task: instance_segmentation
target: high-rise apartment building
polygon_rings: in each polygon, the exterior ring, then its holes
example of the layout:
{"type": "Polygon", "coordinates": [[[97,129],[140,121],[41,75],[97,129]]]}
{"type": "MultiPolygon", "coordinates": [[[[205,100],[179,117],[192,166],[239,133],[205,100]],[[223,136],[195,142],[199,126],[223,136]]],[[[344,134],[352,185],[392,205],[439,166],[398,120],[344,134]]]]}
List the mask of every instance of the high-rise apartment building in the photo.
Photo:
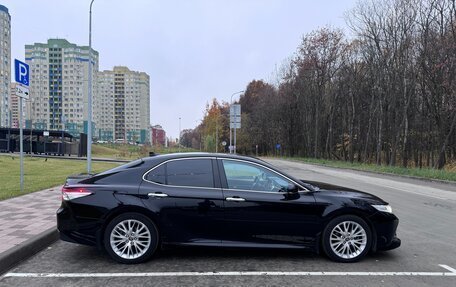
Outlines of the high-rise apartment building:
{"type": "Polygon", "coordinates": [[[4,5],[0,5],[0,127],[8,127],[11,125],[10,120],[10,102],[9,98],[10,93],[11,73],[11,17],[8,10],[4,5]]]}
{"type": "MultiPolygon", "coordinates": [[[[88,107],[88,84],[89,46],[79,46],[64,39],[50,39],[45,43],[36,43],[32,45],[25,45],[25,60],[30,66],[30,95],[31,105],[27,105],[27,126],[39,129],[64,129],[75,136],[82,132],[87,132],[88,107]]],[[[98,69],[98,52],[92,49],[91,54],[93,69],[92,83],[95,83],[98,69]]]]}
{"type": "Polygon", "coordinates": [[[117,66],[110,70],[106,70],[98,73],[97,89],[96,93],[97,97],[94,98],[94,120],[97,124],[98,138],[102,140],[134,142],[146,143],[150,142],[150,103],[149,76],[143,72],[132,71],[123,66],[117,66]]]}

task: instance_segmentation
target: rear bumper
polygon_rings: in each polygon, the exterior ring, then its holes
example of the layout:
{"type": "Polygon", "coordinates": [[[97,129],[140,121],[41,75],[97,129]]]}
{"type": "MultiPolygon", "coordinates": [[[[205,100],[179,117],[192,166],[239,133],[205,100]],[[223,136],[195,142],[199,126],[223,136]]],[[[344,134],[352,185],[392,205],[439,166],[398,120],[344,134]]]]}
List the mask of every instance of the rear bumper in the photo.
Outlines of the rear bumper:
{"type": "Polygon", "coordinates": [[[57,228],[59,232],[60,239],[64,241],[81,244],[93,246],[97,245],[97,231],[100,227],[99,222],[92,220],[82,220],[77,221],[73,215],[70,208],[64,204],[57,210],[57,228]]]}

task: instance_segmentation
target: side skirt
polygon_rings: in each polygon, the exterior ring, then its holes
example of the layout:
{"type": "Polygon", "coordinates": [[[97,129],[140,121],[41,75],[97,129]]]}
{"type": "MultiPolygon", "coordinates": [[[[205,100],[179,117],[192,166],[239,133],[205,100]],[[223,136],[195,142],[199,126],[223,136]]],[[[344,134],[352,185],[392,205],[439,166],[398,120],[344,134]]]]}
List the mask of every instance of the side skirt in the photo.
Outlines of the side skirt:
{"type": "Polygon", "coordinates": [[[185,246],[192,247],[190,246],[213,247],[236,248],[255,248],[276,249],[305,249],[314,251],[318,253],[318,246],[312,245],[312,246],[292,244],[276,244],[254,243],[245,242],[227,241],[222,242],[218,241],[213,242],[189,242],[183,243],[169,242],[163,243],[164,247],[169,245],[178,246],[185,246]]]}

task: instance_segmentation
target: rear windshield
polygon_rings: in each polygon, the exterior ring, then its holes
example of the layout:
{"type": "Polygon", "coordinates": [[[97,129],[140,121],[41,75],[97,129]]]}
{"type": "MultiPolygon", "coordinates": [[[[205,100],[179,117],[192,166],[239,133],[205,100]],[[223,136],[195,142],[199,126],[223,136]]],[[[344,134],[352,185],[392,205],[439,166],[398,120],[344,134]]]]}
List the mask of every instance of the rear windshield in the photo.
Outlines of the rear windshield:
{"type": "Polygon", "coordinates": [[[118,172],[126,169],[138,167],[145,163],[143,159],[138,159],[133,161],[132,161],[114,168],[108,170],[100,173],[96,175],[102,175],[116,173],[118,172]]]}

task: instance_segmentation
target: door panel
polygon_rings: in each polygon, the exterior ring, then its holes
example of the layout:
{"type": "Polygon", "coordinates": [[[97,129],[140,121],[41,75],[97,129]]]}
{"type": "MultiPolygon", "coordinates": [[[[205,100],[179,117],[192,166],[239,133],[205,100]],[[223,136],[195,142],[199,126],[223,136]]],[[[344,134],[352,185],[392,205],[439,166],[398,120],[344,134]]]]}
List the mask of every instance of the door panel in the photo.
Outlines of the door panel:
{"type": "Polygon", "coordinates": [[[159,221],[159,226],[164,242],[181,244],[220,243],[221,222],[223,214],[223,197],[221,187],[215,187],[217,183],[211,183],[207,178],[213,176],[211,159],[202,159],[210,164],[192,159],[186,161],[182,160],[178,160],[166,163],[163,168],[158,167],[156,173],[150,172],[147,176],[146,180],[142,182],[140,189],[141,194],[150,196],[143,200],[146,207],[158,215],[159,221]],[[169,183],[176,184],[181,184],[198,185],[198,176],[204,177],[201,183],[205,187],[189,186],[169,185],[169,183]],[[157,184],[158,180],[162,182],[157,184]]]}
{"type": "Polygon", "coordinates": [[[225,211],[224,219],[226,228],[222,242],[227,245],[248,244],[301,245],[299,246],[315,245],[314,238],[318,230],[318,219],[314,196],[309,192],[290,193],[283,191],[286,185],[293,182],[266,168],[239,161],[219,160],[219,166],[222,177],[227,176],[226,180],[222,179],[225,211]],[[237,188],[241,181],[244,191],[237,188]],[[249,176],[254,177],[249,180],[244,179],[249,176]],[[261,179],[265,182],[258,184],[261,179]],[[273,184],[268,182],[274,180],[273,184]],[[237,166],[238,165],[249,165],[247,166],[237,166]]]}
{"type": "Polygon", "coordinates": [[[318,232],[318,218],[316,214],[314,198],[312,194],[300,193],[292,195],[273,193],[261,193],[244,191],[228,190],[224,189],[224,194],[225,198],[241,198],[245,201],[225,201],[225,214],[224,218],[227,232],[224,241],[271,244],[308,244],[312,242],[316,233],[318,232]]]}

